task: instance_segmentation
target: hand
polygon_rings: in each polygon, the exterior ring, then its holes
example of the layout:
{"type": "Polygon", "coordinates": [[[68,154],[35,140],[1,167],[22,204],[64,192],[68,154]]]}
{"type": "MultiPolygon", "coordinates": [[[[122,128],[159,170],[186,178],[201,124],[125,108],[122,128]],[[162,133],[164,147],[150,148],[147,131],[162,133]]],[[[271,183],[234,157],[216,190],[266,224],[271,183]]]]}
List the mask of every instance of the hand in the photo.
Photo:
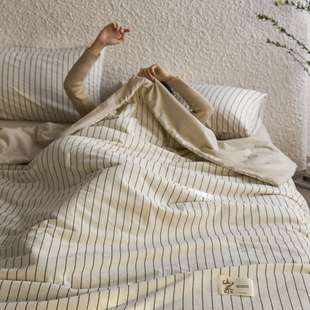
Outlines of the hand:
{"type": "Polygon", "coordinates": [[[125,39],[125,34],[126,32],[130,32],[130,29],[125,29],[121,26],[118,24],[112,23],[108,25],[102,30],[101,31],[96,39],[98,41],[105,45],[105,46],[110,45],[115,45],[120,43],[124,41],[125,39]]]}
{"type": "Polygon", "coordinates": [[[130,32],[130,29],[125,29],[121,26],[119,24],[111,23],[103,28],[92,45],[91,45],[90,49],[94,54],[98,55],[105,46],[112,45],[120,44],[121,42],[125,41],[125,33],[130,32]]]}
{"type": "Polygon", "coordinates": [[[144,73],[144,76],[148,79],[152,81],[156,78],[158,80],[162,82],[167,82],[175,76],[173,75],[167,71],[162,67],[158,64],[154,64],[148,68],[141,68],[138,75],[139,75],[141,78],[144,73]]]}

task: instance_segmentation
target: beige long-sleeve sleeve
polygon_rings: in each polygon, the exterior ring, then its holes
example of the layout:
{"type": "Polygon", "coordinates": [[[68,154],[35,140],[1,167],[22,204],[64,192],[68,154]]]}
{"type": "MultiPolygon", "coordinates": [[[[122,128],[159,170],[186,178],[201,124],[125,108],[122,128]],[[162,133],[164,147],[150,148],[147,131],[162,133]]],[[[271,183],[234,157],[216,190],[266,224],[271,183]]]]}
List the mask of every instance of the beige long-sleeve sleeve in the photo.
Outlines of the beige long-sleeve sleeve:
{"type": "MultiPolygon", "coordinates": [[[[94,54],[87,48],[84,53],[72,67],[64,81],[64,88],[69,98],[79,114],[83,117],[96,107],[89,95],[85,85],[87,77],[92,67],[99,57],[94,54]]],[[[212,105],[198,92],[179,77],[173,77],[167,84],[180,94],[189,105],[192,110],[192,113],[203,125],[211,115],[213,111],[212,105]]]]}
{"type": "Polygon", "coordinates": [[[96,106],[90,97],[85,85],[88,75],[92,67],[95,63],[99,57],[94,54],[87,48],[85,51],[73,66],[67,75],[64,81],[64,88],[69,98],[73,104],[79,114],[83,117],[96,107],[96,106]]]}
{"type": "Polygon", "coordinates": [[[206,98],[193,88],[180,78],[181,77],[176,76],[168,81],[167,84],[171,87],[178,93],[180,94],[190,107],[192,111],[191,113],[203,124],[209,119],[213,112],[213,106],[206,98]]]}

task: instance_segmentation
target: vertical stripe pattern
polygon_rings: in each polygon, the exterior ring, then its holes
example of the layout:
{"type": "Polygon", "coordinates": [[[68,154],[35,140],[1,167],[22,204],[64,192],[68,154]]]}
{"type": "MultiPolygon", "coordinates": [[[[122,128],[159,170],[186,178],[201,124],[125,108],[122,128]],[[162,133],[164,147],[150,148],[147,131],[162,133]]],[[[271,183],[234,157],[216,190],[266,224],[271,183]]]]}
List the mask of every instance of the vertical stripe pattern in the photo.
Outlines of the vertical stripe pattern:
{"type": "MultiPolygon", "coordinates": [[[[79,48],[49,49],[15,48],[0,48],[0,119],[17,120],[49,121],[56,122],[74,122],[80,118],[74,107],[65,93],[63,87],[63,82],[68,72],[84,51],[86,47],[77,47],[79,48]]],[[[104,57],[104,52],[92,68],[86,82],[86,87],[92,99],[97,106],[101,103],[100,96],[104,57]]]]}
{"type": "MultiPolygon", "coordinates": [[[[206,123],[206,126],[212,130],[218,139],[235,139],[254,135],[261,125],[264,111],[264,99],[267,95],[257,91],[240,88],[225,86],[202,84],[191,84],[191,86],[199,92],[213,105],[214,109],[213,113],[210,118],[206,123]]],[[[174,91],[173,94],[188,110],[189,107],[182,97],[174,91]]]]}
{"type": "Polygon", "coordinates": [[[106,116],[103,120],[81,130],[74,135],[65,137],[52,143],[26,166],[2,165],[0,174],[0,309],[280,309],[307,309],[310,304],[309,295],[310,266],[309,211],[308,206],[291,181],[277,188],[203,160],[180,145],[167,134],[144,103],[139,90],[117,112],[106,116]],[[255,298],[243,298],[218,295],[217,278],[219,274],[234,277],[246,277],[253,280],[255,291],[255,298]]]}

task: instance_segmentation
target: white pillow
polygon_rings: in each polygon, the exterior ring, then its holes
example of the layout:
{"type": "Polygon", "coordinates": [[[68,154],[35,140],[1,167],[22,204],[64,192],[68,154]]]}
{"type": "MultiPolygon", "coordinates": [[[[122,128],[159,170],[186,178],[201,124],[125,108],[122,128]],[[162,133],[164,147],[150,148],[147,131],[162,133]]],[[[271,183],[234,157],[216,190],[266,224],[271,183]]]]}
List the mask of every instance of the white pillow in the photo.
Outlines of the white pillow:
{"type": "MultiPolygon", "coordinates": [[[[2,47],[0,51],[0,119],[13,120],[26,120],[41,121],[64,122],[76,122],[80,117],[73,105],[69,100],[63,88],[63,82],[68,72],[85,50],[86,47],[54,49],[16,48],[2,47]]],[[[104,52],[94,64],[87,79],[86,87],[92,99],[96,105],[100,105],[100,87],[103,71],[104,52]]]]}
{"type": "MultiPolygon", "coordinates": [[[[226,86],[202,84],[191,84],[191,86],[203,95],[214,107],[214,111],[212,115],[205,125],[213,131],[218,139],[229,139],[240,138],[254,135],[262,123],[263,118],[264,106],[263,102],[266,94],[257,91],[234,87],[226,86]]],[[[188,105],[180,95],[174,91],[174,95],[185,107],[189,109],[188,105]]]]}

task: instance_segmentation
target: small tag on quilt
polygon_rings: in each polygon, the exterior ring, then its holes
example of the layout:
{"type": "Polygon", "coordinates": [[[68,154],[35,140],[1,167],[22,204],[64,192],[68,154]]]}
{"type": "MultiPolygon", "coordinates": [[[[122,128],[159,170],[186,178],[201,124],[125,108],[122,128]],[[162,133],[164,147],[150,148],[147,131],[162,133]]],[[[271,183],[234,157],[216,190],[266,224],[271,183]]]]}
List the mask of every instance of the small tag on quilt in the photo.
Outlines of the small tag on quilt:
{"type": "Polygon", "coordinates": [[[244,296],[242,297],[254,297],[254,293],[253,282],[251,279],[247,278],[233,278],[222,275],[218,275],[218,293],[221,295],[244,296]]]}

